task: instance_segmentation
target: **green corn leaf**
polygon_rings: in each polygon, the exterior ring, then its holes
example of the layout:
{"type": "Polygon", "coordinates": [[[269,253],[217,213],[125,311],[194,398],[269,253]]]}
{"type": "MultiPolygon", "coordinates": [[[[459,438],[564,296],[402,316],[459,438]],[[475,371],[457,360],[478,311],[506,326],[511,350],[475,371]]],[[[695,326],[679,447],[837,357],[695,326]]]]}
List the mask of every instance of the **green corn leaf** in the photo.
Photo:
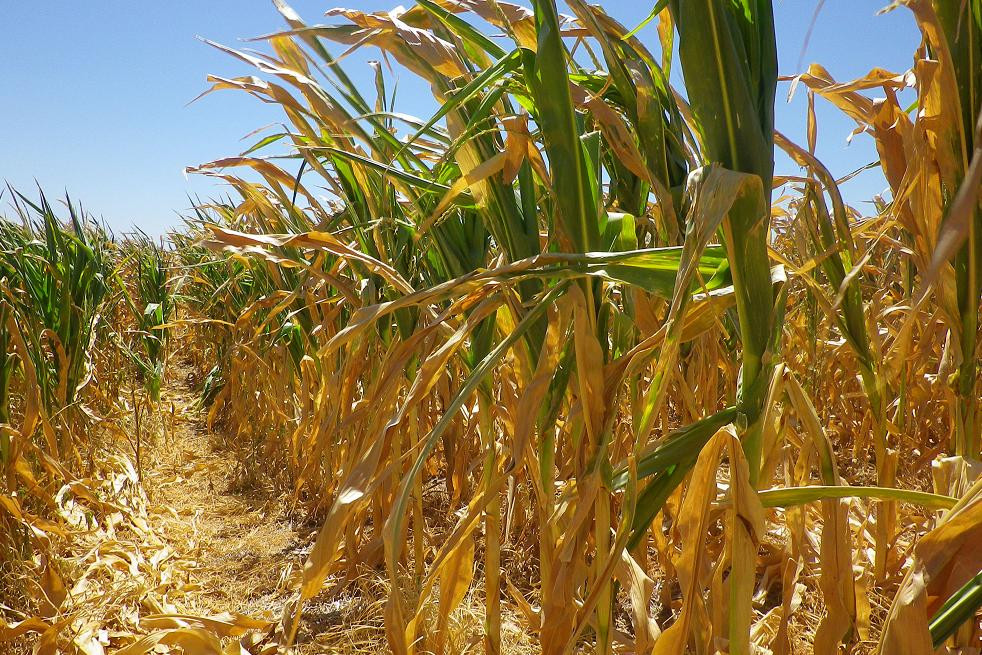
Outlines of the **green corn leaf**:
{"type": "Polygon", "coordinates": [[[978,611],[982,604],[982,571],[972,578],[949,598],[930,621],[929,628],[934,647],[938,648],[964,624],[975,619],[978,611]]]}

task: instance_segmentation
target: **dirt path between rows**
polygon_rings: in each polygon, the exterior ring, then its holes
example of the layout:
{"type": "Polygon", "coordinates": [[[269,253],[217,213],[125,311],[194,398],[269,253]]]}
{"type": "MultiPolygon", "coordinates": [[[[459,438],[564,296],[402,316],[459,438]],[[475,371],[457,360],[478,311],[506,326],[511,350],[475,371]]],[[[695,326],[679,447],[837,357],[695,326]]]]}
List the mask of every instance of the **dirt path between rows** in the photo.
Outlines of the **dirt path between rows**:
{"type": "MultiPolygon", "coordinates": [[[[242,488],[226,439],[209,431],[203,411],[198,408],[191,367],[174,361],[160,400],[147,422],[157,434],[154,443],[145,444],[143,487],[147,495],[147,520],[158,552],[167,551],[168,574],[162,570],[152,577],[167,597],[167,588],[180,591],[171,598],[173,610],[185,617],[216,617],[227,613],[279,624],[286,604],[293,600],[303,563],[312,546],[317,526],[291,520],[286,499],[261,489],[242,488]]],[[[305,604],[293,654],[310,655],[325,653],[387,653],[382,609],[390,590],[384,570],[363,565],[339,587],[328,588],[305,604]]],[[[451,618],[450,626],[465,653],[480,642],[484,602],[481,592],[472,591],[451,618]]],[[[502,623],[507,652],[531,652],[532,639],[521,629],[509,610],[502,623]]],[[[249,652],[275,652],[281,634],[254,633],[258,642],[249,652]]],[[[193,618],[183,625],[201,625],[193,618]]]]}
{"type": "Polygon", "coordinates": [[[292,570],[301,563],[304,549],[298,534],[283,514],[281,504],[256,492],[233,490],[234,463],[217,449],[216,439],[207,429],[204,416],[197,408],[188,369],[179,367],[163,390],[159,407],[162,436],[153,450],[153,458],[144,474],[144,485],[150,499],[150,517],[158,533],[186,562],[191,589],[182,600],[185,613],[204,616],[227,612],[278,620],[289,594],[284,583],[292,570]]]}
{"type": "MultiPolygon", "coordinates": [[[[261,489],[240,488],[234,462],[221,438],[208,430],[203,410],[199,410],[190,368],[176,362],[157,409],[162,436],[150,452],[154,455],[144,472],[144,487],[148,495],[148,518],[156,535],[174,551],[187,582],[179,602],[182,615],[206,617],[229,613],[279,623],[285,605],[294,598],[296,581],[315,536],[317,526],[298,524],[286,515],[286,501],[261,489]]],[[[366,570],[341,593],[326,593],[307,602],[293,652],[305,655],[325,653],[385,653],[386,649],[381,607],[388,591],[383,571],[366,570]]],[[[267,634],[263,641],[268,646],[279,638],[267,634]]]]}

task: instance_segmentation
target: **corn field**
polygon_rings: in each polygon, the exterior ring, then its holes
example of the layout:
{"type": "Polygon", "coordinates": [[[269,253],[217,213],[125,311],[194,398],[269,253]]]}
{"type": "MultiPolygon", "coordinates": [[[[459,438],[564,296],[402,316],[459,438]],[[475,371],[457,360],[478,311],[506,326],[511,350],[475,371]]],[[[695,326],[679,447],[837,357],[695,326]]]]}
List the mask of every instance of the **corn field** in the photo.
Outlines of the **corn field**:
{"type": "MultiPolygon", "coordinates": [[[[836,80],[819,64],[780,78],[771,0],[660,0],[651,9],[654,42],[583,0],[531,0],[531,8],[498,0],[423,0],[389,11],[329,10],[327,24],[308,24],[282,0],[273,0],[285,26],[242,49],[210,44],[255,69],[254,76],[208,76],[208,92],[237,91],[282,110],[282,121],[241,153],[187,169],[223,181],[229,194],[199,204],[165,240],[113,234],[73,202],[8,188],[0,245],[0,653],[108,653],[626,653],[980,653],[982,642],[982,422],[978,363],[982,262],[982,1],[902,0],[889,9],[908,14],[922,33],[908,71],[875,70],[856,80],[836,80]],[[194,391],[186,410],[229,475],[225,483],[291,525],[297,541],[268,567],[276,586],[262,608],[237,598],[220,614],[195,599],[209,591],[193,565],[195,544],[167,541],[165,473],[179,435],[175,388],[184,382],[194,391]],[[873,140],[888,193],[861,210],[845,202],[837,179],[816,155],[820,102],[855,121],[855,139],[873,140]],[[774,128],[774,105],[785,92],[807,95],[806,142],[796,143],[774,128]],[[405,114],[394,91],[395,68],[432,89],[434,115],[405,114]],[[371,87],[355,84],[347,56],[359,50],[382,51],[371,87]]],[[[214,513],[206,503],[187,525],[214,513]]]]}

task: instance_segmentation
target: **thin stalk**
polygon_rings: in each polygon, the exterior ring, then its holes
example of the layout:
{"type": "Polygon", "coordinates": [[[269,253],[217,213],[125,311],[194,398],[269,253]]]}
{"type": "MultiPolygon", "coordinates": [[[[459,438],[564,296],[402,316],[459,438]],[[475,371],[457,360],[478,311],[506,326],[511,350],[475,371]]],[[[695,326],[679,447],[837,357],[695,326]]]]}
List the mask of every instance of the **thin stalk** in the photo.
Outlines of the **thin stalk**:
{"type": "MultiPolygon", "coordinates": [[[[484,512],[485,532],[485,652],[489,655],[499,655],[501,651],[501,608],[500,601],[501,553],[500,494],[496,493],[484,512]]],[[[486,494],[490,491],[494,476],[497,459],[497,447],[493,432],[493,420],[490,402],[485,405],[486,398],[482,395],[479,411],[482,449],[485,453],[484,470],[482,478],[482,488],[486,494]]]]}

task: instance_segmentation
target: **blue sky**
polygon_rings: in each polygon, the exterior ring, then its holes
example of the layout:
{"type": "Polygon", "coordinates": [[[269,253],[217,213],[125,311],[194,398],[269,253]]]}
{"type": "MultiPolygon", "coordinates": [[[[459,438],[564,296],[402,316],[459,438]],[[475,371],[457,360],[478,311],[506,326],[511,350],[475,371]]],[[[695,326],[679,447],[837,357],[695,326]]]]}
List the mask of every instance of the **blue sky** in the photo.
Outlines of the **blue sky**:
{"type": "MultiPolygon", "coordinates": [[[[0,125],[0,177],[23,191],[32,191],[35,178],[52,197],[67,192],[119,231],[135,225],[153,234],[179,223],[178,214],[189,208],[188,194],[204,198],[223,194],[225,189],[209,178],[184,176],[183,167],[238,153],[247,145],[241,139],[257,128],[282,119],[277,110],[239,92],[219,92],[190,105],[186,104],[207,87],[205,76],[210,73],[229,76],[252,73],[248,67],[196,39],[198,35],[235,47],[252,46],[240,40],[281,29],[284,22],[268,0],[224,0],[158,2],[38,0],[4,4],[5,35],[0,41],[0,77],[4,86],[0,125]]],[[[813,61],[822,63],[840,80],[856,77],[877,66],[898,71],[908,68],[919,37],[910,13],[903,9],[879,16],[875,15],[887,0],[825,0],[805,51],[801,54],[817,0],[775,0],[781,74],[793,74],[813,61]]],[[[858,137],[847,147],[845,139],[854,124],[819,100],[819,157],[839,176],[876,158],[869,137],[858,137]]],[[[388,10],[400,0],[294,0],[291,4],[308,23],[324,22],[323,12],[339,4],[364,11],[388,10]]],[[[788,106],[785,86],[779,90],[776,125],[792,139],[804,141],[805,99],[803,92],[788,106]]],[[[433,109],[428,91],[402,74],[399,110],[423,116],[433,109]]],[[[635,25],[650,11],[651,0],[613,0],[601,4],[624,24],[635,25]]],[[[867,172],[845,186],[846,199],[857,204],[883,189],[882,177],[867,172]]],[[[374,89],[366,59],[380,57],[376,52],[346,61],[347,72],[369,90],[374,89]]],[[[655,31],[649,26],[640,36],[654,45],[655,31]]],[[[779,162],[778,172],[796,172],[791,166],[779,162]]]]}

